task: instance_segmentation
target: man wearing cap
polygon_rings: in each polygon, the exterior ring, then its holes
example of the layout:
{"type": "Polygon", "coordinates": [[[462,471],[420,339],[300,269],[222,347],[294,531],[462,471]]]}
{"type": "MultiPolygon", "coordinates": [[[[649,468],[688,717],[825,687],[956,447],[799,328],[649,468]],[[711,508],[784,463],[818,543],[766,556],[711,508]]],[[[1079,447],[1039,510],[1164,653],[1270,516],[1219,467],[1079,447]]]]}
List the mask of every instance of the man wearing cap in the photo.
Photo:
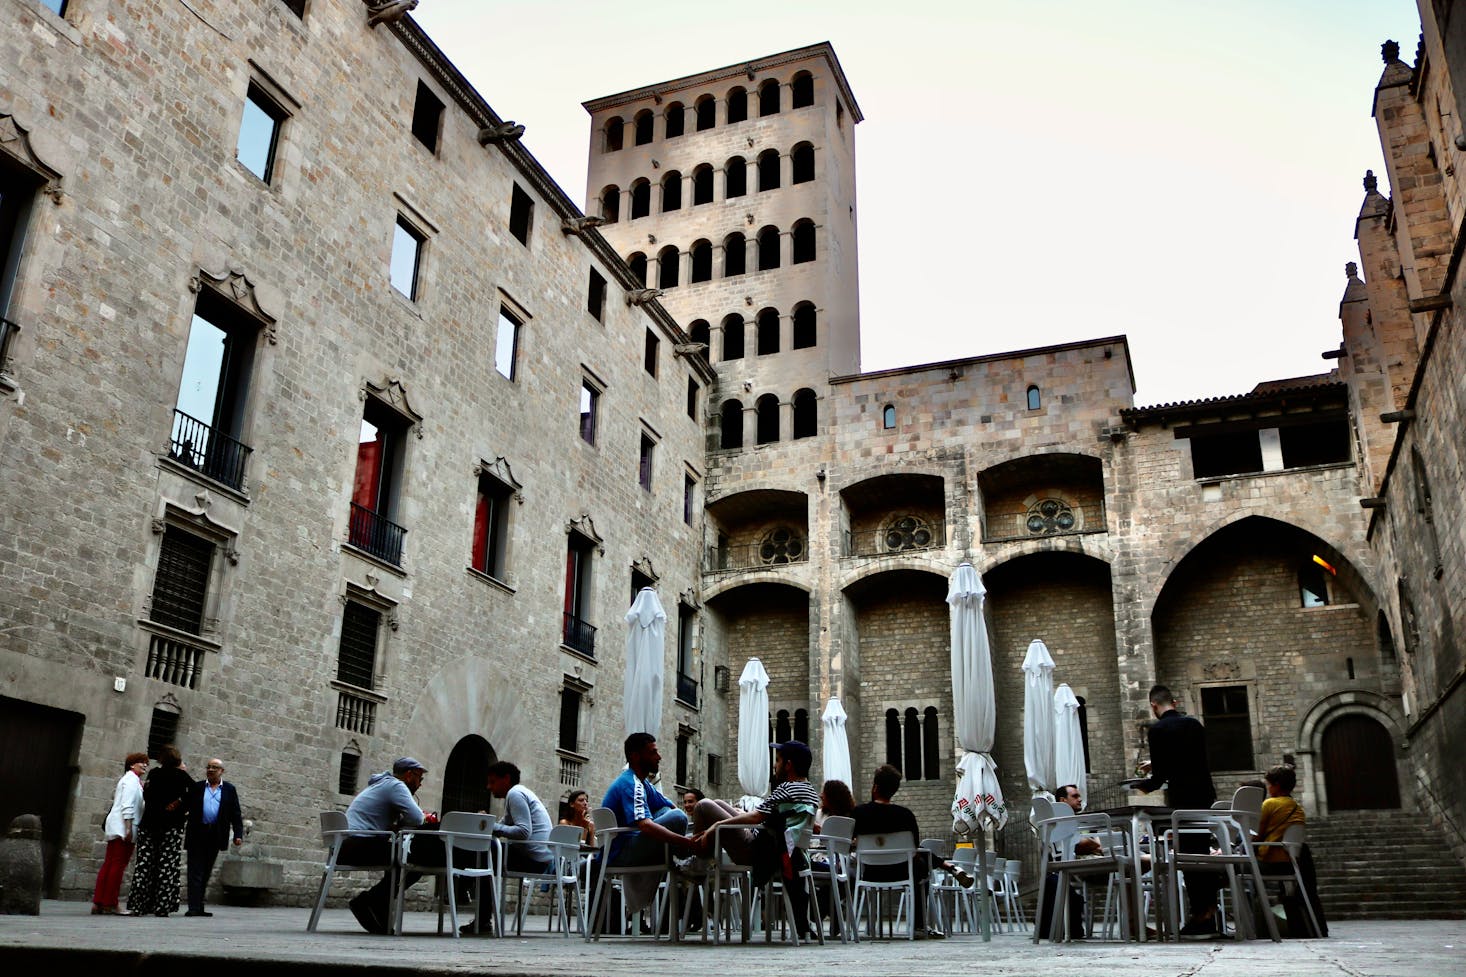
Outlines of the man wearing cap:
{"type": "Polygon", "coordinates": [[[805,853],[794,846],[802,832],[812,824],[820,803],[819,794],[807,779],[813,758],[809,747],[799,740],[777,744],[774,772],[776,785],[752,811],[739,812],[722,801],[707,799],[699,800],[694,809],[694,844],[702,855],[711,854],[714,837],[736,863],[753,866],[753,887],[760,887],[777,874],[781,877],[790,895],[797,927],[801,936],[807,935],[806,894],[798,874],[804,867],[805,853]],[[726,830],[745,825],[750,828],[742,830],[726,830]],[[715,836],[714,831],[721,826],[725,829],[715,836]]]}
{"type": "MultiPolygon", "coordinates": [[[[421,762],[411,756],[395,760],[391,770],[373,775],[345,812],[350,830],[357,831],[390,831],[422,825],[425,815],[414,799],[427,771],[421,762]]],[[[387,934],[392,892],[389,872],[375,885],[351,900],[349,906],[359,923],[370,933],[387,934]]],[[[352,835],[344,839],[339,858],[342,864],[370,865],[390,863],[392,856],[391,839],[380,835],[352,835]]],[[[418,836],[413,843],[412,862],[423,865],[443,864],[443,853],[440,839],[418,836]]],[[[409,872],[404,879],[404,887],[411,886],[423,876],[409,872]]]]}

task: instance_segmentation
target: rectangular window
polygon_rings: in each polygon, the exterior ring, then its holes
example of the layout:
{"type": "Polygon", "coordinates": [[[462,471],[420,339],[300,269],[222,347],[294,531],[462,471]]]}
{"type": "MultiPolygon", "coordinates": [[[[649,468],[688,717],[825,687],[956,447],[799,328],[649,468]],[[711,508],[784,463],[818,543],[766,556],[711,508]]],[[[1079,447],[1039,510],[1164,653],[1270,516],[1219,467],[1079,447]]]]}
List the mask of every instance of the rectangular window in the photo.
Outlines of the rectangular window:
{"type": "Polygon", "coordinates": [[[418,81],[412,120],[412,133],[416,139],[430,151],[436,154],[438,146],[444,104],[423,81],[418,81]]]}
{"type": "Polygon", "coordinates": [[[241,121],[236,150],[237,159],[258,178],[268,184],[273,182],[277,148],[281,129],[288,113],[258,85],[251,83],[248,88],[241,121]]]}
{"type": "Polygon", "coordinates": [[[393,565],[400,565],[405,529],[391,521],[396,514],[402,475],[403,454],[408,426],[403,417],[374,398],[368,397],[360,431],[354,480],[348,541],[353,545],[393,565]]]}
{"type": "Polygon", "coordinates": [[[720,786],[722,775],[722,758],[720,755],[708,753],[707,758],[707,772],[708,770],[707,783],[710,786],[720,786]]]}
{"type": "Polygon", "coordinates": [[[191,323],[176,402],[168,457],[234,489],[243,490],[246,462],[252,449],[242,441],[255,348],[259,339],[260,324],[212,288],[204,287],[200,292],[191,323]]]}
{"type": "MultiPolygon", "coordinates": [[[[11,156],[0,152],[0,317],[5,315],[19,267],[25,233],[34,200],[41,182],[35,173],[11,162],[11,156]]],[[[8,347],[13,345],[13,338],[18,332],[19,326],[4,319],[0,319],[0,373],[6,372],[8,347]]]]}
{"type": "Polygon", "coordinates": [[[686,408],[687,416],[695,421],[698,419],[698,406],[700,391],[700,386],[693,377],[689,377],[687,389],[686,408]]]}
{"type": "Polygon", "coordinates": [[[390,280],[393,287],[408,299],[415,301],[418,297],[421,253],[425,237],[399,215],[395,223],[390,268],[390,280]]]}
{"type": "Polygon", "coordinates": [[[492,475],[484,474],[479,477],[475,511],[471,560],[472,568],[500,580],[505,579],[507,548],[508,513],[513,494],[511,487],[492,475]]]}
{"type": "Polygon", "coordinates": [[[50,9],[58,15],[64,15],[66,9],[68,4],[68,0],[41,0],[42,4],[50,9]]]}
{"type": "Polygon", "coordinates": [[[592,561],[595,548],[594,541],[573,531],[568,538],[564,603],[564,645],[587,655],[593,655],[595,630],[585,619],[590,606],[592,561]]]}
{"type": "Polygon", "coordinates": [[[586,443],[594,445],[596,441],[597,429],[597,412],[599,396],[599,391],[587,381],[583,381],[580,396],[580,436],[586,443]]]}
{"type": "Polygon", "coordinates": [[[1279,428],[1283,467],[1292,468],[1349,462],[1351,457],[1350,444],[1350,432],[1347,417],[1319,422],[1284,426],[1279,428]]]}
{"type": "Polygon", "coordinates": [[[1249,430],[1231,433],[1211,434],[1194,434],[1190,439],[1194,478],[1201,478],[1263,472],[1262,450],[1258,430],[1249,430]]]}
{"type": "Polygon", "coordinates": [[[607,286],[606,280],[596,269],[592,268],[589,273],[589,282],[587,296],[587,311],[598,321],[604,322],[605,305],[607,286]]]}
{"type": "Polygon", "coordinates": [[[561,691],[558,749],[579,755],[584,755],[579,739],[580,715],[582,701],[582,693],[579,688],[566,684],[561,691]]]}
{"type": "Polygon", "coordinates": [[[690,475],[684,474],[684,492],[683,517],[685,524],[690,526],[694,524],[696,480],[690,475]]]}
{"type": "Polygon", "coordinates": [[[510,223],[510,233],[524,245],[528,245],[531,232],[534,204],[532,199],[518,184],[514,184],[512,193],[510,223]]]}
{"type": "Polygon", "coordinates": [[[213,543],[176,526],[167,525],[163,533],[150,604],[149,620],[159,624],[198,635],[202,628],[210,571],[215,547],[213,543]]]}
{"type": "Polygon", "coordinates": [[[639,483],[644,490],[650,491],[652,486],[653,462],[655,447],[655,441],[644,432],[641,436],[639,458],[639,483]]]}
{"type": "Polygon", "coordinates": [[[689,784],[690,761],[692,752],[690,736],[680,732],[676,738],[676,758],[674,783],[679,786],[685,786],[689,784]]]}
{"type": "Polygon", "coordinates": [[[177,711],[155,707],[152,711],[150,727],[148,732],[147,749],[148,756],[156,760],[160,760],[162,747],[172,745],[176,746],[180,715],[177,711]]]}
{"type": "Polygon", "coordinates": [[[338,653],[337,681],[364,689],[374,689],[377,643],[382,614],[378,611],[354,600],[347,600],[344,609],[338,653]]]}
{"type": "Polygon", "coordinates": [[[338,780],[338,793],[345,795],[354,795],[358,789],[360,777],[360,755],[344,751],[340,756],[340,764],[338,780]]]}
{"type": "Polygon", "coordinates": [[[1254,761],[1247,687],[1239,685],[1200,688],[1202,719],[1205,725],[1206,741],[1209,766],[1213,771],[1248,770],[1253,769],[1254,761]]]}
{"type": "Polygon", "coordinates": [[[658,367],[658,354],[660,341],[652,329],[647,329],[645,335],[644,358],[644,368],[646,373],[653,377],[657,377],[658,367]]]}
{"type": "Polygon", "coordinates": [[[510,380],[516,379],[517,349],[521,324],[518,318],[502,307],[499,313],[495,354],[495,368],[501,375],[510,380]]]}

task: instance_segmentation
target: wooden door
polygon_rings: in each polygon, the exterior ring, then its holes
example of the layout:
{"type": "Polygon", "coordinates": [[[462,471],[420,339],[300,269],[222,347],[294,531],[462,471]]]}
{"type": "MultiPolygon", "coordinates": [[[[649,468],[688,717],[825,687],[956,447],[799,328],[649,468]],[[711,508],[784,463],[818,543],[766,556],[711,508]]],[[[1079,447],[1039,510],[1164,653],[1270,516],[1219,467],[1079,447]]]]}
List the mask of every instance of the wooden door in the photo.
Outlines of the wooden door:
{"type": "MultiPolygon", "coordinates": [[[[78,771],[77,756],[84,715],[0,696],[0,785],[0,831],[4,830],[13,818],[26,813],[41,817],[46,895],[57,897],[59,859],[70,818],[70,803],[78,771]]],[[[122,754],[115,758],[114,778],[122,776],[122,754]]]]}
{"type": "Polygon", "coordinates": [[[1401,807],[1393,741],[1388,732],[1379,722],[1365,715],[1351,714],[1336,719],[1325,729],[1322,738],[1322,753],[1326,792],[1330,810],[1377,809],[1395,809],[1401,807]]]}

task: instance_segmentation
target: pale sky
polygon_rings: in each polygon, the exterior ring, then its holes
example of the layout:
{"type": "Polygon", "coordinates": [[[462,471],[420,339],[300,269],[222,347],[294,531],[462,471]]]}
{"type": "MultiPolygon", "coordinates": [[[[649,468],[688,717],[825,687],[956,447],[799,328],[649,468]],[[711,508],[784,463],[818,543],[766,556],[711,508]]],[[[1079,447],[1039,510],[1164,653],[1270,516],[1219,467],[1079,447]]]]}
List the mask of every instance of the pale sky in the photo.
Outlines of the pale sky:
{"type": "Polygon", "coordinates": [[[581,101],[826,40],[833,44],[866,119],[856,130],[863,369],[872,370],[1120,334],[1128,335],[1141,405],[1247,392],[1259,381],[1324,372],[1333,365],[1319,354],[1338,345],[1345,262],[1358,259],[1352,232],[1366,168],[1385,178],[1370,100],[1383,67],[1378,45],[1392,37],[1412,64],[1420,23],[1412,0],[975,0],[894,4],[856,0],[768,3],[644,0],[423,0],[413,15],[501,116],[526,125],[525,145],[573,199],[583,206],[590,123],[581,101]]]}

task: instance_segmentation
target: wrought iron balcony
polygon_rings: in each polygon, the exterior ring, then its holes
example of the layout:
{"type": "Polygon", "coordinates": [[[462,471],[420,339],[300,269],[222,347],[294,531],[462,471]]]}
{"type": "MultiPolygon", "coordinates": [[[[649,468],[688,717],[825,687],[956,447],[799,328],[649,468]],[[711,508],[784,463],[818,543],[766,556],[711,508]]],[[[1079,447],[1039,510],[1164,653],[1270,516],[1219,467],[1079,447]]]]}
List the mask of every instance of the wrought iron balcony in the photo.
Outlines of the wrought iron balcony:
{"type": "Polygon", "coordinates": [[[406,530],[379,514],[354,502],[352,504],[348,540],[350,544],[394,566],[400,566],[402,561],[402,551],[406,530]]]}
{"type": "Polygon", "coordinates": [[[10,352],[10,347],[13,340],[20,332],[20,326],[12,321],[0,318],[0,374],[8,372],[10,352]]]}
{"type": "Polygon", "coordinates": [[[995,505],[985,513],[982,542],[989,543],[1060,536],[1102,533],[1107,531],[1105,510],[1102,502],[1097,500],[1072,505],[1060,499],[1045,499],[1025,509],[1015,505],[995,505]]]}
{"type": "Polygon", "coordinates": [[[241,442],[180,410],[175,409],[169,456],[174,460],[236,490],[243,489],[246,462],[252,449],[241,442]]]}
{"type": "Polygon", "coordinates": [[[594,657],[594,651],[596,628],[567,611],[564,615],[563,641],[565,645],[590,657],[594,657]]]}
{"type": "Polygon", "coordinates": [[[808,561],[808,541],[801,531],[786,527],[779,527],[760,538],[729,543],[707,549],[706,572],[770,568],[793,564],[801,564],[808,561]]]}
{"type": "Polygon", "coordinates": [[[676,678],[676,699],[694,707],[698,706],[699,683],[690,676],[677,673],[676,678]]]}
{"type": "Polygon", "coordinates": [[[882,528],[845,532],[845,557],[864,557],[891,556],[944,548],[946,544],[944,521],[907,516],[895,520],[882,528]]]}

